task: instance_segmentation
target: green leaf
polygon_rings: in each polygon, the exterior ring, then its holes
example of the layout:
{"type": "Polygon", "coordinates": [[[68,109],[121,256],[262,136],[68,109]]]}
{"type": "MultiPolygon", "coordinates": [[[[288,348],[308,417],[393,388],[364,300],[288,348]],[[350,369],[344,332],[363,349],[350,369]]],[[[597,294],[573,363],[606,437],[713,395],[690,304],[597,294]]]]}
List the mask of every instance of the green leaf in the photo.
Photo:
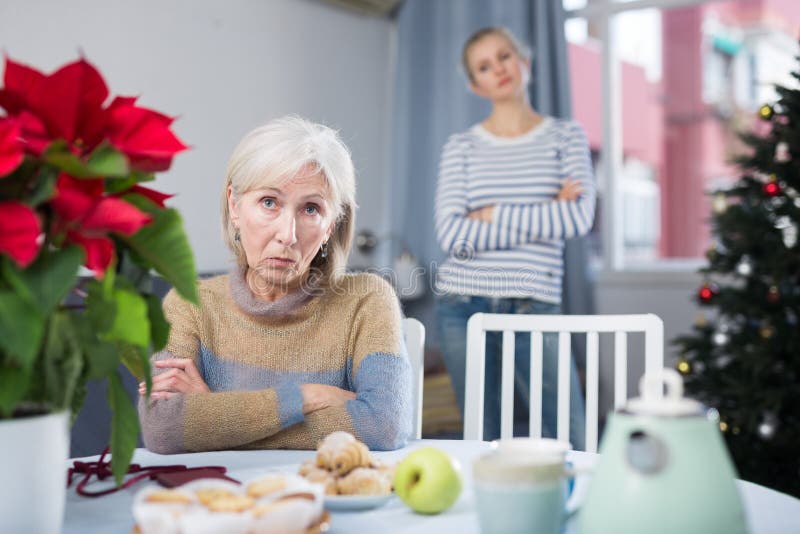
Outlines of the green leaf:
{"type": "Polygon", "coordinates": [[[22,272],[9,264],[4,265],[4,272],[19,294],[24,294],[30,298],[44,316],[49,315],[75,285],[79,267],[83,264],[84,256],[82,249],[75,246],[70,246],[59,250],[42,252],[35,262],[22,272]]]}
{"type": "Polygon", "coordinates": [[[131,345],[120,346],[119,355],[123,364],[137,380],[146,380],[149,389],[152,379],[148,352],[140,347],[131,345]]]}
{"type": "Polygon", "coordinates": [[[31,376],[29,370],[15,365],[6,363],[0,366],[0,416],[9,417],[19,401],[24,398],[29,388],[31,376]]]}
{"type": "Polygon", "coordinates": [[[194,303],[199,303],[196,281],[197,277],[192,252],[179,213],[173,209],[154,209],[151,203],[134,195],[128,195],[125,199],[153,216],[153,222],[143,227],[135,234],[129,237],[120,236],[134,251],[174,286],[178,293],[185,299],[194,303]]]}
{"type": "Polygon", "coordinates": [[[122,341],[146,348],[150,346],[150,325],[148,317],[148,304],[142,296],[133,291],[122,289],[115,289],[113,296],[116,306],[116,312],[113,323],[110,329],[103,337],[110,340],[122,341]]]}
{"type": "Polygon", "coordinates": [[[106,376],[117,368],[120,360],[120,349],[116,344],[100,340],[93,340],[95,341],[86,347],[88,363],[89,363],[89,378],[94,379],[106,376]]]}
{"type": "Polygon", "coordinates": [[[163,310],[161,299],[154,295],[146,295],[146,299],[148,306],[148,314],[151,332],[152,351],[155,352],[162,350],[166,345],[170,330],[170,325],[165,316],[163,310]]]}
{"type": "Polygon", "coordinates": [[[11,291],[0,291],[0,346],[10,358],[14,360],[27,370],[31,368],[40,346],[44,332],[44,319],[42,315],[30,301],[11,291]]]}
{"type": "Polygon", "coordinates": [[[50,144],[45,151],[43,155],[45,161],[70,175],[79,178],[87,178],[92,176],[92,172],[83,161],[70,151],[67,143],[61,139],[50,144]]]}
{"type": "Polygon", "coordinates": [[[126,474],[136,446],[139,430],[138,416],[130,398],[117,372],[109,374],[108,401],[112,411],[111,434],[112,473],[118,486],[121,484],[126,474]]]}
{"type": "Polygon", "coordinates": [[[83,369],[83,362],[80,338],[73,325],[69,313],[65,311],[60,311],[52,315],[49,322],[47,335],[43,350],[41,366],[43,370],[45,400],[52,406],[60,408],[70,408],[76,386],[83,369]]]}
{"type": "Polygon", "coordinates": [[[116,318],[117,310],[116,302],[113,300],[111,292],[106,293],[106,287],[101,283],[95,280],[91,280],[88,285],[87,290],[88,294],[86,299],[87,315],[94,330],[99,333],[104,333],[109,331],[112,327],[116,318]]]}
{"type": "Polygon", "coordinates": [[[27,203],[34,207],[52,198],[55,194],[55,186],[58,174],[57,170],[51,167],[44,166],[38,171],[38,175],[34,182],[33,187],[30,191],[27,197],[27,203]]]}
{"type": "Polygon", "coordinates": [[[94,176],[115,177],[123,178],[129,176],[130,170],[128,160],[126,156],[111,145],[104,143],[97,147],[90,155],[87,162],[87,168],[94,176]]]}

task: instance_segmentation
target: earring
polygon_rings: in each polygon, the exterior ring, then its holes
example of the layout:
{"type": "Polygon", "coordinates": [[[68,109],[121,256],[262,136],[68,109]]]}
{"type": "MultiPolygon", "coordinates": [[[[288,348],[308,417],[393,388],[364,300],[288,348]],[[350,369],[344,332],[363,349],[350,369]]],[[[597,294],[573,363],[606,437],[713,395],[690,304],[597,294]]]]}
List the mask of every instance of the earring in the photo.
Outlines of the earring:
{"type": "Polygon", "coordinates": [[[234,237],[234,241],[237,243],[239,243],[241,240],[239,231],[237,230],[235,233],[234,237]]]}
{"type": "Polygon", "coordinates": [[[327,258],[328,254],[328,246],[327,242],[325,242],[321,245],[320,252],[320,257],[323,258],[327,258]]]}

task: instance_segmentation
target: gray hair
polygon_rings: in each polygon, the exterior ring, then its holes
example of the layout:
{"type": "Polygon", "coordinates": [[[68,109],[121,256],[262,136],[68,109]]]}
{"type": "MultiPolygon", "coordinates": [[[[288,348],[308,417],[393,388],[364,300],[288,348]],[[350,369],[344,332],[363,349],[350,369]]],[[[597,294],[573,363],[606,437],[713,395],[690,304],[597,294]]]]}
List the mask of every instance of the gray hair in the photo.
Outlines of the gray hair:
{"type": "Polygon", "coordinates": [[[248,266],[242,244],[235,239],[236,229],[231,220],[227,198],[229,186],[234,199],[254,189],[279,186],[290,180],[304,168],[309,168],[323,176],[327,183],[335,221],[335,227],[328,244],[327,258],[317,253],[311,264],[312,269],[318,269],[324,285],[334,281],[345,269],[353,238],[355,207],[355,171],[350,153],[336,131],[326,126],[309,121],[296,116],[286,116],[269,122],[247,133],[234,150],[228,164],[222,196],[222,227],[223,239],[241,267],[248,266]]]}

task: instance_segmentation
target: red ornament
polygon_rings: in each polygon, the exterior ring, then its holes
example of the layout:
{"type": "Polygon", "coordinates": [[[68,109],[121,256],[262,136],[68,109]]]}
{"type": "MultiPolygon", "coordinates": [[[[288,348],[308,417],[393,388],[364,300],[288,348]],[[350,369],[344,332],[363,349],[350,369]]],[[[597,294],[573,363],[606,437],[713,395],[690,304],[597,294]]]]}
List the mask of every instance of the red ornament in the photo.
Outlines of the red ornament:
{"type": "Polygon", "coordinates": [[[771,181],[763,185],[762,189],[766,195],[772,197],[776,196],[781,193],[782,190],[779,184],[775,181],[771,181]]]}
{"type": "Polygon", "coordinates": [[[705,283],[698,291],[697,295],[701,303],[710,303],[713,298],[718,294],[718,288],[715,284],[711,283],[705,283]]]}
{"type": "Polygon", "coordinates": [[[780,299],[780,294],[779,290],[777,286],[773,285],[769,289],[767,293],[767,301],[772,304],[777,303],[780,299]]]}

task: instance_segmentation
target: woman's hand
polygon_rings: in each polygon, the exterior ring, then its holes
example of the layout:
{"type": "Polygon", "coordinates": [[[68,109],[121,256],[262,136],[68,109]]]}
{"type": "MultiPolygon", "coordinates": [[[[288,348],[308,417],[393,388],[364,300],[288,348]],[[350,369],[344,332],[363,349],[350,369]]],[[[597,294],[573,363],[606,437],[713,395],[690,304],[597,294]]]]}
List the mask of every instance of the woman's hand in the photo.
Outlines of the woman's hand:
{"type": "Polygon", "coordinates": [[[568,178],[565,179],[561,189],[557,195],[556,199],[559,201],[574,201],[584,192],[579,181],[568,178]]]}
{"type": "Polygon", "coordinates": [[[467,212],[467,217],[471,219],[491,223],[493,219],[494,205],[489,205],[478,209],[467,212]]]}
{"type": "Polygon", "coordinates": [[[346,390],[333,386],[314,383],[307,383],[300,386],[303,401],[302,410],[304,415],[322,409],[337,406],[344,406],[348,400],[353,400],[357,397],[354,392],[346,390]]]}
{"type": "MultiPolygon", "coordinates": [[[[154,367],[167,370],[153,377],[150,399],[168,399],[178,394],[210,392],[210,390],[197,369],[193,360],[189,358],[170,358],[154,362],[154,367]]],[[[146,392],[146,386],[143,381],[139,386],[139,394],[143,396],[146,392]]]]}

